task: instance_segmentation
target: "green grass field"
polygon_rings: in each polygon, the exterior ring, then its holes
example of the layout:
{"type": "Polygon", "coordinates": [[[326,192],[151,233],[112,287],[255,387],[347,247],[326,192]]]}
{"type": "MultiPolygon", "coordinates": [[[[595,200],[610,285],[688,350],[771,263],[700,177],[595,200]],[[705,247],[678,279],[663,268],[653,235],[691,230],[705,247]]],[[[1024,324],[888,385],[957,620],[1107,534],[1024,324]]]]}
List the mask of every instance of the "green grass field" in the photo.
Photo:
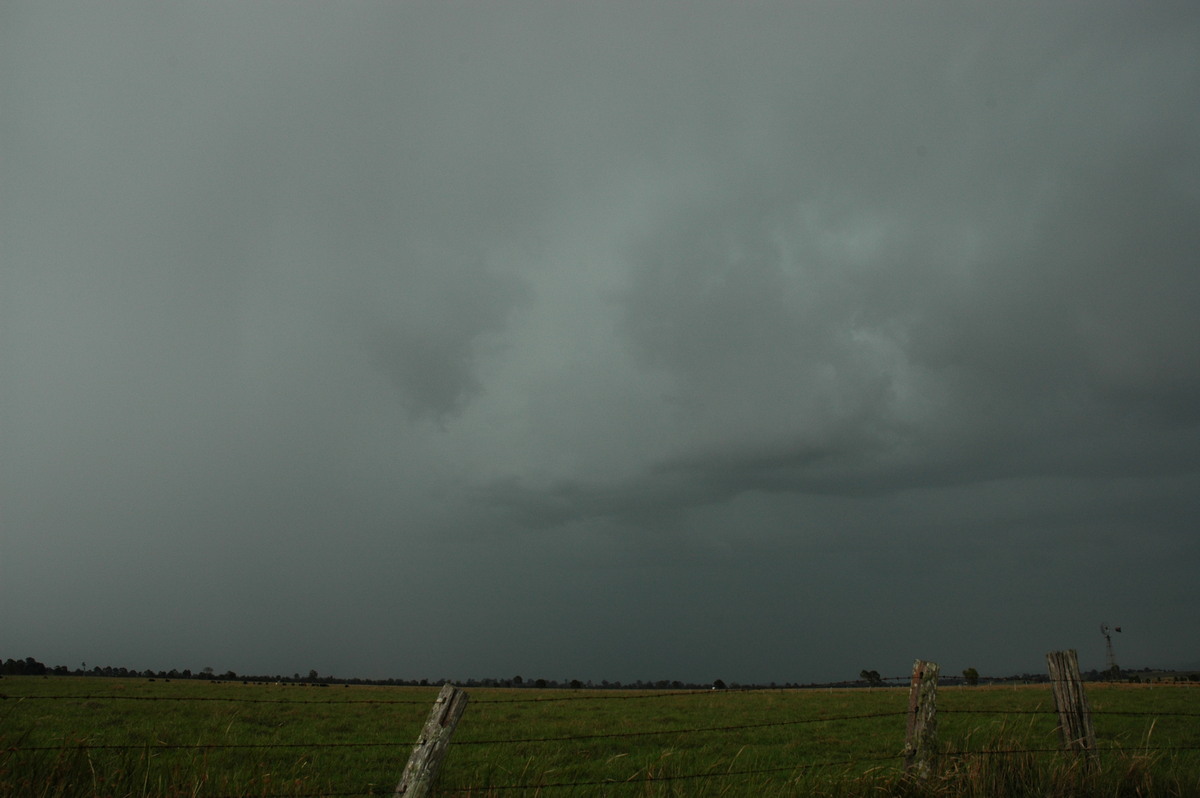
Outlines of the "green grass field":
{"type": "MultiPolygon", "coordinates": [[[[439,779],[439,795],[500,796],[1018,795],[1200,795],[1200,688],[1098,684],[1087,687],[1101,749],[1098,769],[1090,772],[1072,757],[1059,754],[1049,687],[941,688],[938,699],[939,741],[945,752],[933,777],[920,785],[904,778],[902,768],[907,688],[676,693],[475,689],[439,779]]],[[[0,798],[67,796],[247,796],[392,793],[437,692],[437,688],[331,687],[72,677],[5,677],[0,689],[0,798]]]]}

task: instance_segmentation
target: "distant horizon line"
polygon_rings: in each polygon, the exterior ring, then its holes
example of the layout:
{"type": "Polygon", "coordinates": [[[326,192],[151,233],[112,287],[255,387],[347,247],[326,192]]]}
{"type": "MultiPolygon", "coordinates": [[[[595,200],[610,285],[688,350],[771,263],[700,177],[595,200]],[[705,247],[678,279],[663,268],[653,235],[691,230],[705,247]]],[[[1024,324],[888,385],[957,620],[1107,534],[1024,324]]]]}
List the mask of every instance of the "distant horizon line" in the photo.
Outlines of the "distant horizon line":
{"type": "MultiPolygon", "coordinates": [[[[219,673],[211,665],[194,672],[190,668],[165,670],[139,669],[108,665],[88,667],[86,661],[81,661],[80,667],[72,669],[65,665],[48,666],[33,657],[0,660],[0,675],[65,676],[120,678],[170,679],[285,683],[292,684],[344,684],[392,686],[436,686],[446,683],[493,688],[582,689],[754,689],[884,686],[903,686],[912,676],[879,676],[877,672],[864,671],[859,678],[827,681],[746,682],[718,679],[702,682],[673,679],[623,681],[615,680],[525,678],[521,676],[468,678],[464,680],[399,677],[370,678],[323,675],[311,668],[307,674],[240,674],[230,669],[219,673]]],[[[964,670],[963,674],[940,674],[939,682],[951,684],[1010,682],[1018,681],[1039,683],[1050,681],[1047,673],[1027,673],[992,676],[976,673],[969,677],[964,670]]],[[[1132,676],[1146,674],[1194,675],[1200,671],[1200,664],[1170,668],[1118,668],[1118,673],[1132,676]]],[[[1108,673],[1095,668],[1081,673],[1087,680],[1098,681],[1108,673]]]]}

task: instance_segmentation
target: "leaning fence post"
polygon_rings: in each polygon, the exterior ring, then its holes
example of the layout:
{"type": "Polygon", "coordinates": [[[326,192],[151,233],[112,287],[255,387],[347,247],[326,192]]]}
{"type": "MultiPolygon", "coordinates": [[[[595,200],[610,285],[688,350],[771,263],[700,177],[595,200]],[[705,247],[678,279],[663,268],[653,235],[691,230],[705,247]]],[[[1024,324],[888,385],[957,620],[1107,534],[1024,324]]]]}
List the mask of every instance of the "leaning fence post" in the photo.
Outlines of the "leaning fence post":
{"type": "Polygon", "coordinates": [[[1058,728],[1064,750],[1079,752],[1088,762],[1092,761],[1096,745],[1095,731],[1090,715],[1090,710],[1080,675],[1076,650],[1050,652],[1046,656],[1059,722],[1058,728]]]}
{"type": "Polygon", "coordinates": [[[918,659],[914,663],[911,677],[905,749],[905,769],[920,778],[925,778],[931,773],[937,756],[936,693],[939,668],[937,663],[923,661],[918,659]]]}
{"type": "Polygon", "coordinates": [[[468,699],[467,693],[448,683],[442,688],[407,763],[401,779],[393,796],[408,798],[424,798],[429,795],[435,782],[454,730],[466,707],[468,699]]]}

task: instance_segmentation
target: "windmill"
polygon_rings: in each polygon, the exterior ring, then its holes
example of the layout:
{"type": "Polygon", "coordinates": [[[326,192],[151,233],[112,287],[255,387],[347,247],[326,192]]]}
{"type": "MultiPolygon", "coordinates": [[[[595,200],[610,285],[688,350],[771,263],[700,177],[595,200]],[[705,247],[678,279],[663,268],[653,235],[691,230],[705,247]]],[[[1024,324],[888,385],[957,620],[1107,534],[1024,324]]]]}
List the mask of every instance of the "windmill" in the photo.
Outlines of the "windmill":
{"type": "Polygon", "coordinates": [[[1113,678],[1119,677],[1120,671],[1116,662],[1113,648],[1111,632],[1121,633],[1121,627],[1111,627],[1106,623],[1102,623],[1100,627],[1102,634],[1106,641],[1106,672],[1113,678]]]}

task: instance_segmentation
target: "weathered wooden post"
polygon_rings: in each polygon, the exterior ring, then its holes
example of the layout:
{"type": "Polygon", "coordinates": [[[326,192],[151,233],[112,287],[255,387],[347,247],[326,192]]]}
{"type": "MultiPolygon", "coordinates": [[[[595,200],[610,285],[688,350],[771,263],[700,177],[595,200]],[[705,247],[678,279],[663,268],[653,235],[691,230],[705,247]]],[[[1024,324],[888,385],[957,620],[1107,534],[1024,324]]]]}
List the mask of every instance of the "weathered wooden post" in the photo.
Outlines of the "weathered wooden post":
{"type": "Polygon", "coordinates": [[[911,677],[905,749],[905,770],[923,779],[930,775],[936,762],[937,754],[936,697],[939,668],[937,663],[915,660],[911,677]]]}
{"type": "Polygon", "coordinates": [[[1076,650],[1049,652],[1046,656],[1059,723],[1058,727],[1064,750],[1079,752],[1090,764],[1094,758],[1096,740],[1088,703],[1080,675],[1076,650]]]}
{"type": "Polygon", "coordinates": [[[411,754],[396,790],[394,796],[406,798],[426,798],[430,793],[448,749],[452,734],[467,705],[468,694],[447,682],[441,690],[411,754]]]}

